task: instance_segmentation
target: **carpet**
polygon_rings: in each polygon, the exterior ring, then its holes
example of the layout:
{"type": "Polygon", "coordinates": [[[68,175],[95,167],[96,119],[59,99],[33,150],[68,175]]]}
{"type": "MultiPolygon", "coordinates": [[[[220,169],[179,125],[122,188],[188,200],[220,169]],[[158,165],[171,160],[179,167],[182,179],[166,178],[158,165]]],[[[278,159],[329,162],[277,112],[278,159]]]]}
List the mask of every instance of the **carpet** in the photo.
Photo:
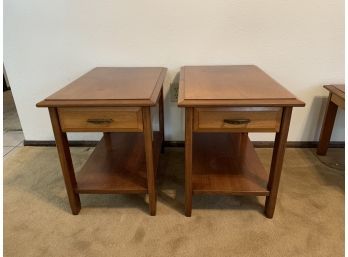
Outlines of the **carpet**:
{"type": "MultiPolygon", "coordinates": [[[[57,152],[54,147],[18,147],[4,159],[4,256],[46,256],[117,256],[121,257],[190,256],[208,257],[241,256],[274,257],[299,256],[344,256],[344,170],[328,167],[316,157],[314,149],[287,149],[274,219],[267,219],[263,214],[264,197],[242,196],[194,196],[192,217],[188,218],[183,215],[184,204],[183,171],[184,157],[182,148],[167,148],[166,153],[161,156],[158,184],[157,216],[153,217],[148,214],[146,195],[81,195],[82,208],[80,214],[76,216],[71,214],[59,163],[57,152]]],[[[75,169],[79,170],[93,149],[84,147],[71,147],[75,169]]],[[[269,168],[272,149],[256,149],[264,167],[269,168]]],[[[340,155],[344,154],[344,149],[336,149],[340,155]]]]}

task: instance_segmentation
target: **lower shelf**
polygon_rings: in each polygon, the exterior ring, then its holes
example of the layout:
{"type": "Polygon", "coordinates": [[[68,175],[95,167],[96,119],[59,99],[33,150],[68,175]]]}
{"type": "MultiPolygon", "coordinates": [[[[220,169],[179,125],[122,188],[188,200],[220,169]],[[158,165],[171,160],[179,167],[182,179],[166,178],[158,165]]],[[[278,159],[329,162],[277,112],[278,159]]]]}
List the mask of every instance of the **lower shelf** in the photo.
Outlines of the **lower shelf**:
{"type": "Polygon", "coordinates": [[[245,195],[270,195],[267,186],[268,176],[258,157],[250,140],[246,134],[232,133],[193,133],[192,181],[193,193],[200,194],[222,194],[245,195]]]}
{"type": "MultiPolygon", "coordinates": [[[[147,192],[147,178],[144,139],[143,133],[110,133],[110,140],[104,137],[97,145],[90,157],[86,162],[81,171],[76,174],[77,186],[75,190],[78,193],[95,193],[99,194],[108,193],[143,193],[147,192]]],[[[162,139],[160,133],[154,132],[154,166],[156,170],[160,151],[162,139]]]]}

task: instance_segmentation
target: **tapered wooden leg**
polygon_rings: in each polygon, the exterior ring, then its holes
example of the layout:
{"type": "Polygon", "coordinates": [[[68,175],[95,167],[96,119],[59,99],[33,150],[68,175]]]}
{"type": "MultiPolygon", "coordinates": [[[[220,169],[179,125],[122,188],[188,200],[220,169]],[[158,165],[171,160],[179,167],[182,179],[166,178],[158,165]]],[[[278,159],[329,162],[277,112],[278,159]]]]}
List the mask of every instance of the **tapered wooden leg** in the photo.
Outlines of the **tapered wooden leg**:
{"type": "Polygon", "coordinates": [[[69,147],[66,133],[62,132],[59,121],[57,110],[56,108],[49,108],[49,112],[53,129],[57,147],[63,175],[68,196],[71,209],[73,214],[76,215],[80,212],[81,206],[79,195],[74,191],[77,185],[73,167],[70,151],[69,147]]]}
{"type": "Polygon", "coordinates": [[[163,88],[162,86],[159,98],[159,126],[162,139],[161,149],[161,153],[164,153],[164,108],[163,110],[164,103],[163,105],[164,99],[163,92],[163,88]]]}
{"type": "Polygon", "coordinates": [[[270,195],[266,197],[265,210],[265,214],[267,218],[272,218],[274,213],[277,197],[283,162],[286,145],[291,116],[292,111],[292,107],[284,107],[283,109],[282,122],[281,120],[280,132],[276,133],[275,142],[272,159],[268,184],[268,190],[270,191],[270,195]]]}
{"type": "Polygon", "coordinates": [[[156,195],[155,176],[155,172],[153,152],[152,128],[151,123],[151,118],[150,107],[143,107],[143,123],[144,131],[145,151],[146,159],[147,177],[147,181],[149,200],[150,215],[154,216],[155,214],[156,216],[156,195]]]}
{"type": "Polygon", "coordinates": [[[248,133],[243,132],[245,133],[240,133],[239,148],[239,159],[240,163],[243,163],[245,158],[247,142],[248,142],[248,133]]]}
{"type": "Polygon", "coordinates": [[[333,128],[337,111],[338,107],[336,104],[331,101],[332,94],[330,92],[329,100],[326,111],[325,116],[322,127],[321,133],[317,150],[317,154],[320,155],[326,155],[328,148],[333,128]]]}
{"type": "Polygon", "coordinates": [[[192,133],[193,119],[193,108],[185,108],[185,215],[190,218],[192,211],[192,149],[193,137],[192,133]]]}
{"type": "Polygon", "coordinates": [[[106,147],[109,151],[112,149],[111,134],[111,132],[104,132],[103,135],[106,147]]]}

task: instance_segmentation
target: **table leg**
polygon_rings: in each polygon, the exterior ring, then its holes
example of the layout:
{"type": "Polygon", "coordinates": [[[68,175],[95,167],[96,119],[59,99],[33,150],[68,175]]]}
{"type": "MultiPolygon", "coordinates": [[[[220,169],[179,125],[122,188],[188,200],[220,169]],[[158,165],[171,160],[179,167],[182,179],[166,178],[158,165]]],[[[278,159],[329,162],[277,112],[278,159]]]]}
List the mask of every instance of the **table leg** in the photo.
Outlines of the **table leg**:
{"type": "Polygon", "coordinates": [[[191,216],[192,208],[192,149],[193,137],[192,133],[193,119],[193,109],[191,108],[185,108],[185,214],[188,218],[189,217],[191,216]]]}
{"type": "Polygon", "coordinates": [[[163,94],[163,88],[162,86],[159,98],[159,126],[162,139],[161,148],[161,153],[164,153],[164,110],[163,105],[164,107],[163,101],[164,103],[163,94]]]}
{"type": "Polygon", "coordinates": [[[152,128],[151,119],[150,107],[144,107],[142,108],[143,112],[143,123],[144,131],[145,153],[146,157],[147,179],[147,183],[149,199],[150,215],[155,216],[156,214],[156,199],[155,172],[153,152],[152,128]]]}
{"type": "Polygon", "coordinates": [[[73,214],[76,215],[78,214],[81,208],[80,197],[79,199],[79,194],[74,191],[77,185],[69,147],[66,133],[62,132],[59,121],[57,110],[56,108],[49,108],[49,112],[53,129],[57,147],[59,157],[66,188],[68,196],[71,209],[73,214]]]}
{"type": "Polygon", "coordinates": [[[267,218],[272,218],[274,213],[276,202],[279,185],[283,162],[285,151],[288,133],[292,111],[292,107],[284,107],[283,111],[281,124],[279,132],[276,134],[273,152],[271,165],[269,179],[267,188],[270,192],[270,195],[266,197],[265,210],[265,214],[267,218]]]}
{"type": "Polygon", "coordinates": [[[319,142],[317,150],[317,154],[320,155],[326,155],[331,136],[334,124],[337,111],[338,107],[336,104],[331,101],[332,93],[330,93],[329,97],[329,101],[327,105],[325,116],[323,123],[319,142]]]}
{"type": "Polygon", "coordinates": [[[109,151],[112,150],[111,134],[111,132],[104,132],[103,134],[104,140],[106,147],[109,151]]]}
{"type": "Polygon", "coordinates": [[[240,163],[243,163],[245,159],[246,149],[247,144],[248,140],[248,133],[246,132],[242,132],[244,133],[240,133],[239,146],[239,151],[238,156],[240,163]]]}

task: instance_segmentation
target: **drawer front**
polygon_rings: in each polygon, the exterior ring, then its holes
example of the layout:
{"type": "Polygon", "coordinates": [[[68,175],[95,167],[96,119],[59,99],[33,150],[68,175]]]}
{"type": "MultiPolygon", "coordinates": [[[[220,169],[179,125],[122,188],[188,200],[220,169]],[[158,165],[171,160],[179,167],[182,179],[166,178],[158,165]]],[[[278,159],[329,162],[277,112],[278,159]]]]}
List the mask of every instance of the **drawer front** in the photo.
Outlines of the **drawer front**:
{"type": "Polygon", "coordinates": [[[222,108],[219,107],[215,108],[194,108],[194,131],[201,132],[207,131],[216,132],[222,131],[239,132],[278,132],[280,127],[282,112],[282,107],[228,107],[222,108]]]}
{"type": "Polygon", "coordinates": [[[141,107],[95,107],[97,108],[89,107],[84,108],[58,108],[58,112],[62,131],[90,131],[113,132],[137,132],[143,131],[142,112],[141,107]]]}

